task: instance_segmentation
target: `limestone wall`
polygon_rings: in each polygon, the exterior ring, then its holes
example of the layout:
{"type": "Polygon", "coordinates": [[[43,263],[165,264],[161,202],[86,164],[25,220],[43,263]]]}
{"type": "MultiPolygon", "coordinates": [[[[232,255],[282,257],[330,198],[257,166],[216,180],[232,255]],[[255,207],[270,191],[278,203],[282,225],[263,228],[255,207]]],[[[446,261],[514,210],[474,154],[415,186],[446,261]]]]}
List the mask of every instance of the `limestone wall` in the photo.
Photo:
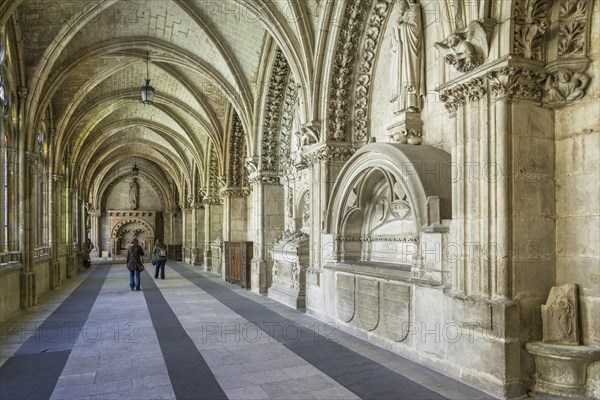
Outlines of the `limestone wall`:
{"type": "Polygon", "coordinates": [[[5,269],[0,272],[0,322],[6,320],[6,318],[20,310],[20,278],[21,268],[14,268],[5,269]]]}
{"type": "MultiPolygon", "coordinates": [[[[138,204],[139,205],[138,210],[161,210],[162,206],[160,202],[159,197],[155,190],[142,178],[138,178],[137,181],[139,185],[138,204]]],[[[130,180],[125,180],[116,184],[112,189],[107,198],[106,209],[113,209],[124,210],[129,209],[128,201],[129,197],[129,184],[130,180]]]]}
{"type": "Polygon", "coordinates": [[[596,4],[594,10],[591,36],[593,44],[590,49],[592,63],[586,72],[591,78],[586,97],[572,105],[556,110],[556,213],[557,217],[556,246],[556,284],[576,283],[579,287],[579,300],[583,343],[589,345],[600,345],[600,275],[600,248],[598,241],[600,234],[600,112],[600,45],[600,6],[596,4]]]}

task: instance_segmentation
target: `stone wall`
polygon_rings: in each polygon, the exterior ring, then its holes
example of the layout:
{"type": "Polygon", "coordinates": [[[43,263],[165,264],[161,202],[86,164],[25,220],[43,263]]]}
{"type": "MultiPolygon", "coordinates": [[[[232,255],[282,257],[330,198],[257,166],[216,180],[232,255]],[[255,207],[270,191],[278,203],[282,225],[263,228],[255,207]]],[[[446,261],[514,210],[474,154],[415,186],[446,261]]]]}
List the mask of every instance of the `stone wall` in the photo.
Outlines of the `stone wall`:
{"type": "MultiPolygon", "coordinates": [[[[125,210],[129,209],[128,201],[129,197],[129,184],[132,179],[126,179],[116,184],[112,189],[107,198],[106,205],[106,209],[125,210]]],[[[160,202],[159,197],[155,190],[142,178],[138,178],[137,181],[139,185],[138,202],[138,210],[161,210],[162,206],[160,202]]]]}
{"type": "Polygon", "coordinates": [[[556,286],[575,282],[579,287],[579,294],[582,335],[583,345],[600,345],[600,295],[600,275],[598,270],[600,263],[600,247],[598,243],[600,224],[600,184],[599,176],[600,168],[600,87],[600,45],[600,7],[596,4],[594,10],[591,36],[593,45],[590,49],[592,62],[586,73],[591,76],[591,82],[585,98],[572,105],[556,110],[556,212],[557,216],[556,251],[557,258],[556,275],[556,286]]]}
{"type": "Polygon", "coordinates": [[[0,273],[0,322],[6,320],[7,318],[21,309],[20,304],[20,278],[21,268],[17,267],[13,267],[11,268],[4,268],[0,273]]]}

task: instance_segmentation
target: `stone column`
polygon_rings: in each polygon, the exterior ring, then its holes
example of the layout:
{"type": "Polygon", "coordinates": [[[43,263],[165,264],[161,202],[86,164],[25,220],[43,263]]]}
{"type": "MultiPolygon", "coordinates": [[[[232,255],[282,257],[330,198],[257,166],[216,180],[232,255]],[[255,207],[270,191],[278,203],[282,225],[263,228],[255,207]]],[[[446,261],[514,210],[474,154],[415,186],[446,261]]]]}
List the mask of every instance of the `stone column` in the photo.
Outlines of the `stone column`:
{"type": "Polygon", "coordinates": [[[101,257],[100,228],[100,220],[102,212],[95,208],[91,208],[88,213],[91,220],[90,238],[95,247],[90,253],[90,257],[101,257]]]}
{"type": "Polygon", "coordinates": [[[284,230],[284,215],[283,188],[279,182],[279,177],[273,174],[269,175],[263,175],[257,174],[249,177],[253,192],[254,230],[255,228],[251,277],[251,290],[258,293],[266,293],[271,284],[272,262],[271,250],[276,238],[282,234],[284,230]]]}

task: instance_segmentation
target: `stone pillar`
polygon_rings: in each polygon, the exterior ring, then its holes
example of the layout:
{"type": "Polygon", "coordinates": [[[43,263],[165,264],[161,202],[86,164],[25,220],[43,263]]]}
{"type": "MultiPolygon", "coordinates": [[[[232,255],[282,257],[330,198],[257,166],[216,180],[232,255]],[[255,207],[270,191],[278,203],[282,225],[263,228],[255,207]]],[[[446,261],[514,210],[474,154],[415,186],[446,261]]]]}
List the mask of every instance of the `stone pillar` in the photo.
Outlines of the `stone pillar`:
{"type": "Polygon", "coordinates": [[[202,261],[203,256],[203,252],[202,239],[199,237],[202,236],[198,230],[198,221],[204,219],[204,207],[201,202],[195,202],[191,208],[191,240],[190,240],[192,248],[190,249],[191,253],[191,257],[190,264],[194,265],[202,261]]]}
{"type": "Polygon", "coordinates": [[[284,213],[283,188],[279,183],[279,178],[275,175],[261,175],[257,174],[250,177],[253,193],[253,213],[255,234],[254,235],[255,241],[253,249],[253,253],[251,276],[251,290],[257,293],[266,293],[271,284],[272,262],[271,249],[277,237],[283,233],[284,229],[284,213]]]}
{"type": "Polygon", "coordinates": [[[223,199],[216,197],[207,197],[203,201],[205,207],[204,214],[204,230],[205,234],[204,239],[204,271],[212,271],[212,264],[211,259],[212,255],[211,246],[211,242],[220,237],[223,233],[223,199]]]}
{"type": "Polygon", "coordinates": [[[231,187],[222,191],[224,204],[223,223],[223,241],[247,241],[247,229],[246,229],[248,220],[247,209],[247,197],[249,194],[249,189],[243,188],[231,188],[231,187]]]}
{"type": "Polygon", "coordinates": [[[101,235],[100,228],[100,219],[102,214],[99,210],[94,208],[94,209],[89,210],[89,214],[91,221],[90,238],[95,247],[90,253],[90,257],[99,257],[101,254],[101,248],[100,239],[101,235]]]}

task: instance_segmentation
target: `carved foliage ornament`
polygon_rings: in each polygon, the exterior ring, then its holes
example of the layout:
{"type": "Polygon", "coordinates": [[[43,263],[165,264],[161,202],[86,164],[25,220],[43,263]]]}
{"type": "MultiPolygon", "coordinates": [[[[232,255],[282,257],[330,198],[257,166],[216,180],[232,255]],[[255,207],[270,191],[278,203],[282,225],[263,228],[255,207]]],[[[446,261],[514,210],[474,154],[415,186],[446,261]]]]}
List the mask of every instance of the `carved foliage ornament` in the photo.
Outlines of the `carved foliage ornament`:
{"type": "Polygon", "coordinates": [[[514,54],[527,58],[540,61],[544,60],[544,52],[543,37],[548,25],[547,20],[548,0],[517,0],[515,7],[514,54]]]}
{"type": "Polygon", "coordinates": [[[476,78],[468,82],[457,85],[440,93],[440,98],[445,104],[445,106],[449,112],[454,113],[456,112],[459,106],[466,102],[479,101],[486,93],[487,89],[486,85],[487,85],[486,81],[482,78],[476,78]]]}
{"type": "Polygon", "coordinates": [[[288,62],[280,49],[277,49],[274,63],[269,85],[264,114],[264,123],[262,137],[262,161],[261,168],[265,171],[278,171],[278,152],[279,146],[278,142],[282,116],[282,107],[284,103],[284,96],[286,92],[287,81],[290,74],[290,70],[288,62]]]}
{"type": "Polygon", "coordinates": [[[343,24],[338,39],[335,57],[332,70],[331,92],[329,102],[328,121],[328,129],[331,133],[328,139],[335,141],[348,141],[348,127],[350,102],[350,85],[351,85],[358,45],[369,5],[371,0],[350,0],[346,7],[343,24]]]}
{"type": "Polygon", "coordinates": [[[489,72],[486,76],[489,82],[491,91],[496,97],[515,96],[526,99],[539,100],[542,94],[542,87],[541,82],[545,79],[545,74],[540,71],[536,71],[519,67],[512,66],[502,68],[498,70],[489,72]]]}
{"type": "Polygon", "coordinates": [[[356,84],[354,106],[354,135],[356,140],[361,141],[366,139],[367,133],[367,109],[369,100],[370,92],[371,79],[375,56],[384,22],[392,8],[386,0],[377,0],[373,7],[365,37],[363,41],[361,52],[361,59],[358,68],[358,75],[356,84]]]}
{"type": "Polygon", "coordinates": [[[279,147],[279,166],[280,170],[285,169],[290,163],[290,145],[291,135],[294,118],[294,112],[298,97],[298,87],[290,72],[285,92],[281,120],[279,147]]]}
{"type": "Polygon", "coordinates": [[[246,151],[246,148],[244,140],[244,132],[242,124],[236,112],[233,113],[232,130],[230,144],[229,176],[229,186],[238,187],[244,186],[244,163],[246,151]]]}
{"type": "Polygon", "coordinates": [[[314,164],[326,161],[333,162],[346,162],[353,155],[356,150],[350,147],[324,146],[312,151],[304,156],[303,157],[305,161],[308,166],[313,166],[314,164]]]}
{"type": "Polygon", "coordinates": [[[558,55],[562,57],[585,56],[586,50],[586,34],[588,27],[588,13],[591,8],[588,0],[563,0],[560,5],[559,10],[558,41],[558,55]]]}

